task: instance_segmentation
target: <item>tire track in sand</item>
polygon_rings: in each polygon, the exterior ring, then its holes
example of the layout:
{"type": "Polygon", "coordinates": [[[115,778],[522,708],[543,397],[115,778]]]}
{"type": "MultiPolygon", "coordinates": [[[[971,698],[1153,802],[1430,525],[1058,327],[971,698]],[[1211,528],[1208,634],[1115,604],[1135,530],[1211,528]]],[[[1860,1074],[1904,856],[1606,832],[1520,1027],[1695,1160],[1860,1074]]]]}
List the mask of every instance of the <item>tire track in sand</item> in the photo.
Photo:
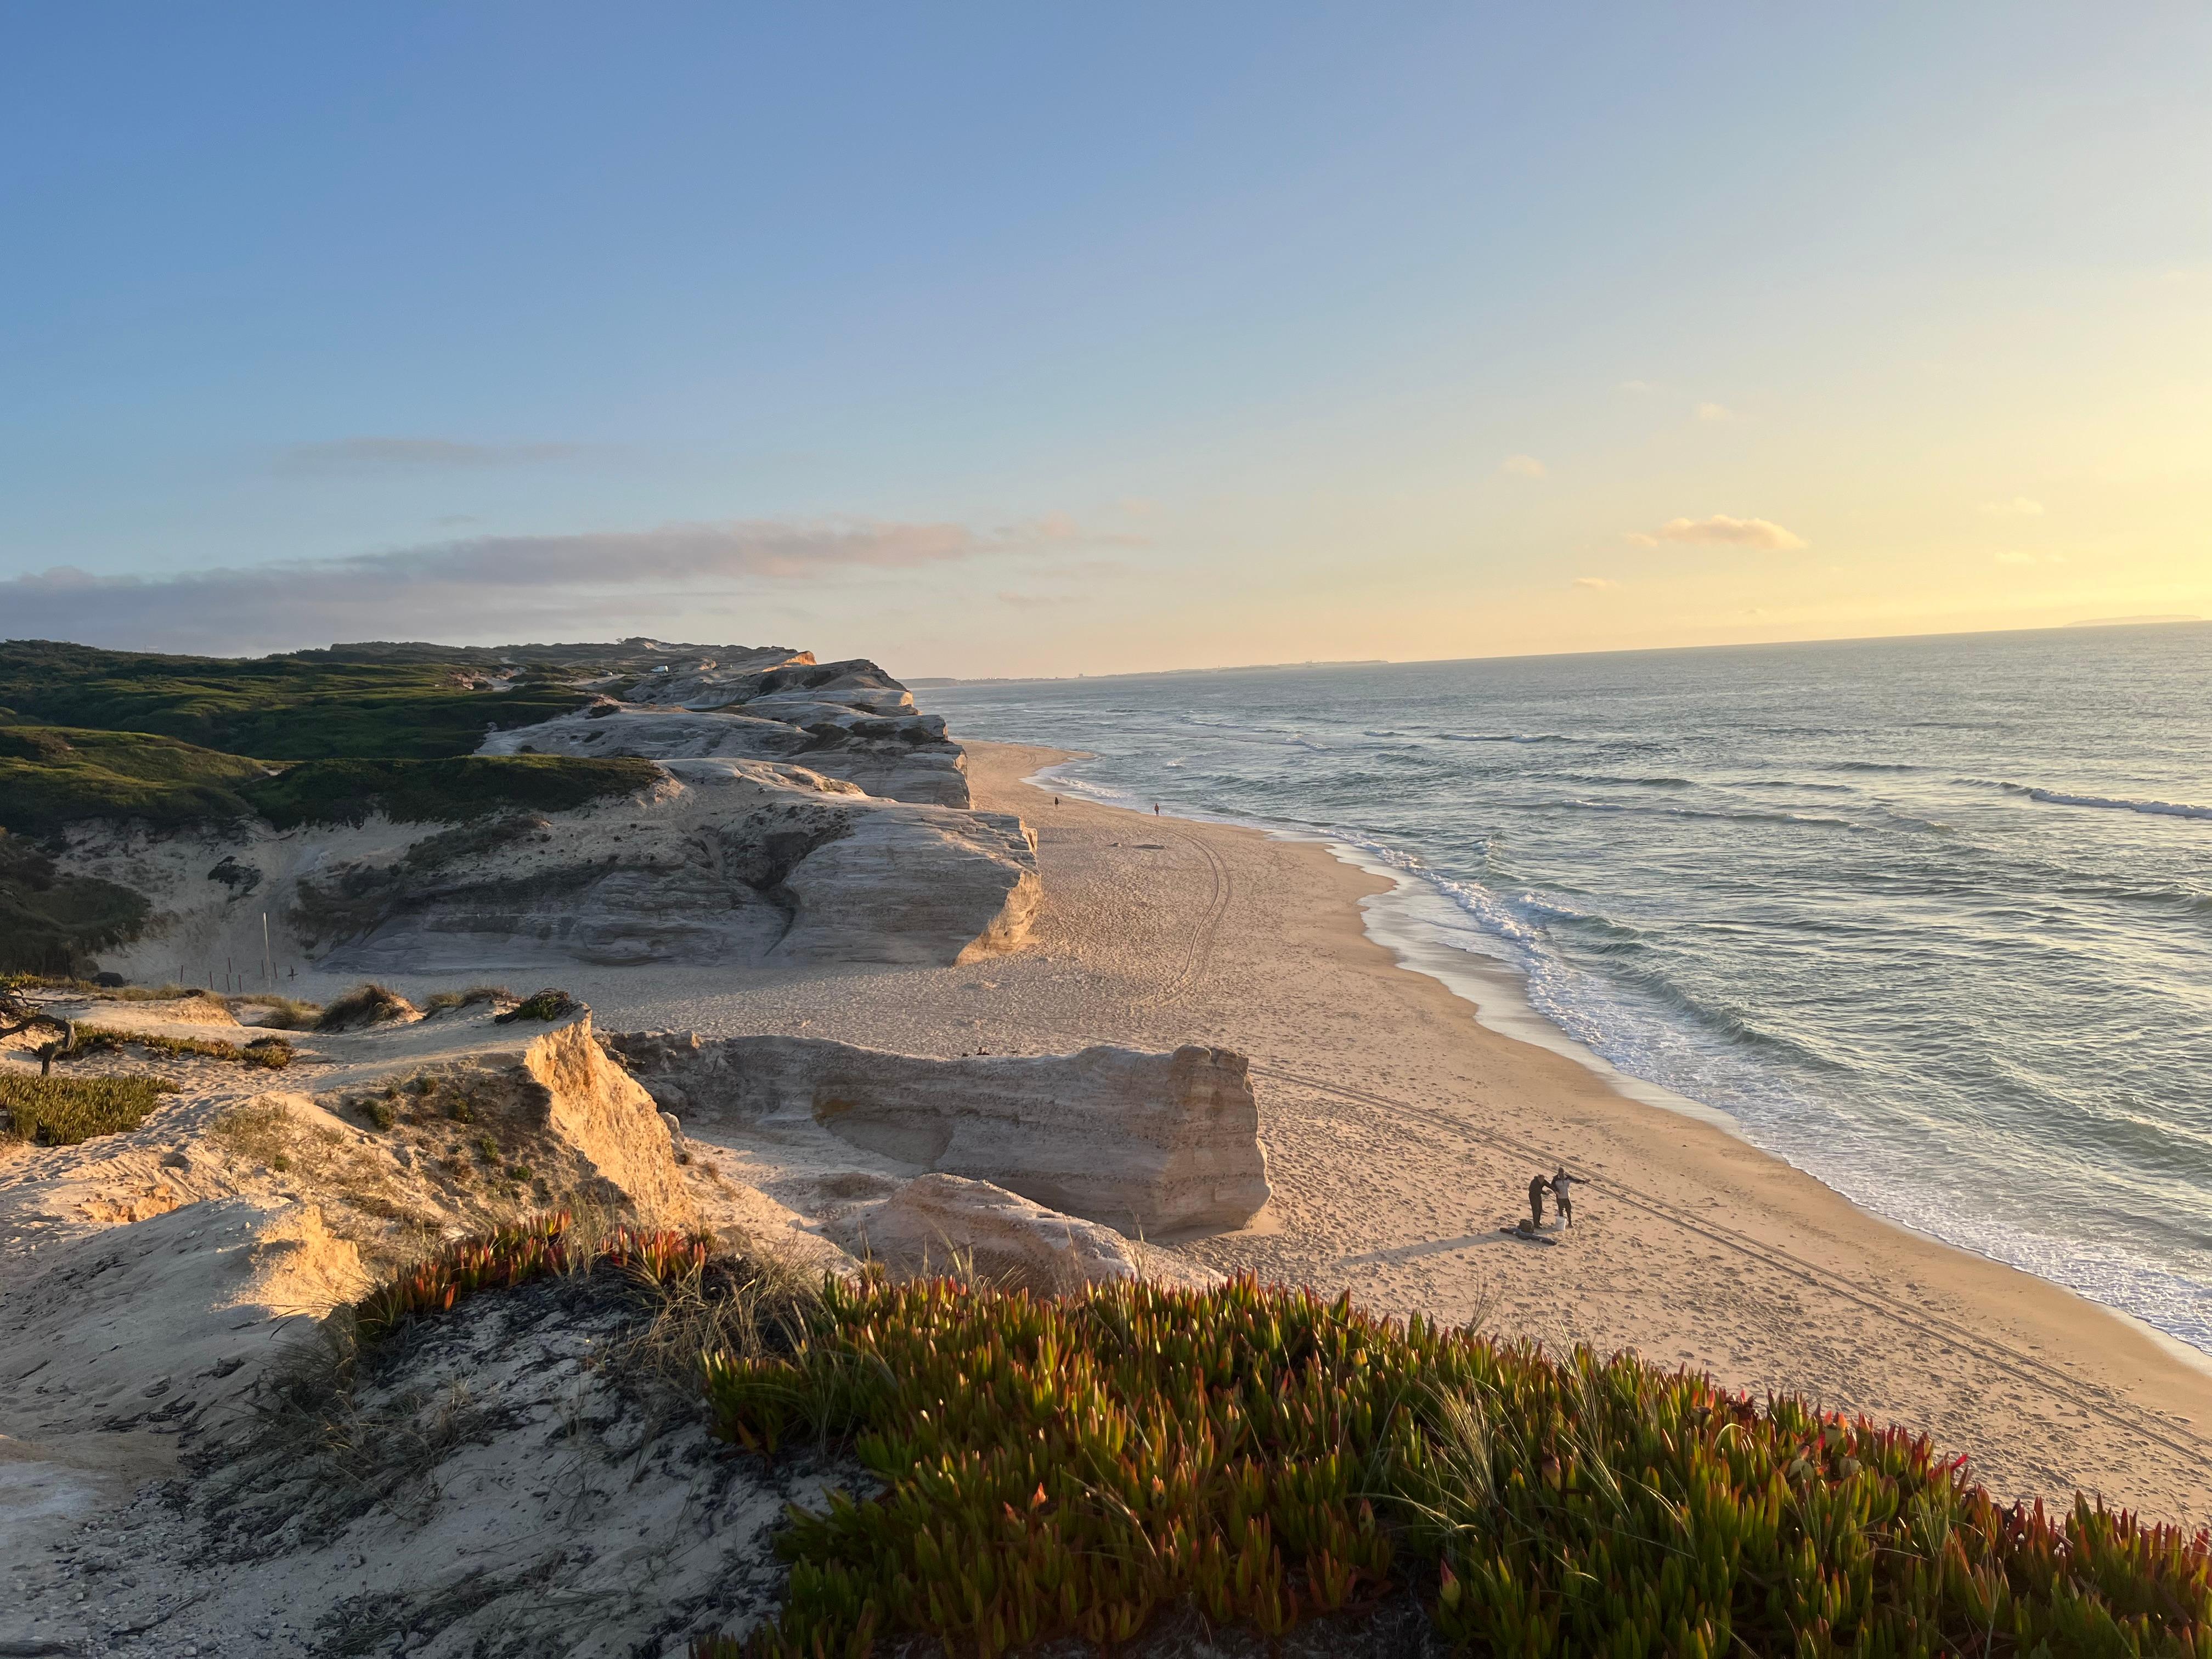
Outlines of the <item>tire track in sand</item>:
{"type": "Polygon", "coordinates": [[[1209,888],[1202,915],[1190,935],[1185,956],[1176,972],[1163,981],[1154,992],[1130,1006],[1152,1009],[1179,1000],[1191,989],[1209,963],[1234,896],[1234,882],[1227,862],[1206,838],[1156,824],[1156,832],[1196,851],[1206,866],[1209,888]]]}
{"type": "MultiPolygon", "coordinates": [[[[1750,1258],[1772,1271],[1913,1328],[1932,1340],[2103,1419],[2116,1427],[2176,1452],[2202,1467],[2212,1463],[2212,1441],[2191,1433],[2107,1391],[2084,1385],[2055,1365],[1936,1314],[1896,1300],[1847,1277],[1610,1177],[1602,1188],[1606,1194],[1683,1230],[1750,1258]]],[[[1561,1152],[1471,1124],[1444,1112],[1256,1063],[1251,1073],[1393,1113],[1540,1163],[1558,1163],[1561,1152]]]]}

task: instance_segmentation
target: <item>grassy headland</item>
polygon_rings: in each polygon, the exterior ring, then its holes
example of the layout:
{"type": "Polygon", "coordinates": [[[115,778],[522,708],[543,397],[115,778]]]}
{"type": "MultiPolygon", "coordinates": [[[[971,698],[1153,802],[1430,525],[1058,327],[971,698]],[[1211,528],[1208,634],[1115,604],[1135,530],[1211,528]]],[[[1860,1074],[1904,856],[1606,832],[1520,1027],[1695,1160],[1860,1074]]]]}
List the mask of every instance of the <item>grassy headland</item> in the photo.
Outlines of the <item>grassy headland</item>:
{"type": "Polygon", "coordinates": [[[508,690],[477,690],[480,674],[447,660],[367,662],[293,656],[234,659],[106,651],[61,641],[0,641],[0,703],[22,721],[161,735],[208,749],[262,759],[431,758],[470,754],[489,729],[532,724],[574,710],[587,696],[556,681],[538,680],[508,690]]]}
{"type": "Polygon", "coordinates": [[[137,823],[161,831],[255,819],[283,830],[311,823],[357,823],[380,813],[398,821],[461,824],[502,814],[557,812],[649,787],[659,774],[644,760],[475,756],[486,729],[529,724],[571,711],[587,699],[560,676],[587,672],[589,665],[539,665],[544,672],[507,690],[489,689],[500,669],[499,653],[394,645],[241,660],[108,651],[59,641],[0,641],[0,969],[73,974],[144,926],[150,906],[129,888],[60,872],[49,855],[52,838],[72,824],[96,820],[137,823]]]}

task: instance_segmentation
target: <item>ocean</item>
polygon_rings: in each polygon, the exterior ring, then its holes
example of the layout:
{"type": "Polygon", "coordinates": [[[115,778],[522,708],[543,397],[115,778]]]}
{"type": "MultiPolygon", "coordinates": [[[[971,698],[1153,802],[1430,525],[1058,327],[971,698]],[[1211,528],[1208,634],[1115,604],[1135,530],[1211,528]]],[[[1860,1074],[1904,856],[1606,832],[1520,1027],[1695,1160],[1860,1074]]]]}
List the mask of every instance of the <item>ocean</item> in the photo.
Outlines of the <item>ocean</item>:
{"type": "Polygon", "coordinates": [[[1064,792],[1316,838],[1400,880],[1399,893],[1370,907],[1370,931],[1407,954],[1512,975],[1530,1009],[1621,1073],[1708,1111],[1874,1213],[2041,1276],[2212,1352],[2212,623],[1863,641],[960,685],[925,694],[959,735],[1091,751],[1052,775],[1064,792]]]}

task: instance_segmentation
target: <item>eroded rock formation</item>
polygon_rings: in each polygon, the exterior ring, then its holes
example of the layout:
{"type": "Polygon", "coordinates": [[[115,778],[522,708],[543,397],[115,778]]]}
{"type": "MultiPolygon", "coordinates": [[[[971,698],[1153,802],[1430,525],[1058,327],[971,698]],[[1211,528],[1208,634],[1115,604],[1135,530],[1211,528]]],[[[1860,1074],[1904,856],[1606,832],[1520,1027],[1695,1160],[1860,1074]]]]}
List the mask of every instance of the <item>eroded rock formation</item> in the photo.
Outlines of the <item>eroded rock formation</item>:
{"type": "Polygon", "coordinates": [[[302,959],[328,972],[361,975],[526,971],[568,963],[712,966],[829,963],[942,964],[1017,947],[1024,940],[1041,895],[1031,836],[1017,817],[883,799],[806,769],[764,762],[701,759],[666,762],[662,781],[647,790],[564,813],[501,815],[456,827],[374,821],[353,828],[318,825],[281,832],[253,823],[197,834],[159,836],[101,824],[71,832],[71,866],[133,888],[153,899],[157,915],[138,939],[109,953],[109,964],[136,978],[165,980],[211,961],[262,961],[261,917],[282,932],[277,960],[302,959]]]}
{"type": "Polygon", "coordinates": [[[1070,1055],[935,1059],[894,1054],[822,1040],[777,1036],[704,1038],[687,1033],[610,1036],[608,1043],[665,1108],[720,1140],[747,1132],[774,1137],[814,1130],[899,1166],[987,1181],[1050,1208],[1146,1237],[1240,1225],[1261,1208],[1270,1194],[1246,1058],[1228,1050],[1188,1045],[1167,1054],[1100,1046],[1070,1055]]]}
{"type": "Polygon", "coordinates": [[[934,1172],[905,1182],[884,1199],[852,1206],[836,1218],[824,1231],[854,1256],[878,1262],[896,1275],[957,1273],[995,1285],[1054,1295],[1110,1279],[1164,1278],[1176,1283],[1204,1281],[1207,1277],[1103,1225],[1053,1211],[993,1183],[934,1172]]]}
{"type": "Polygon", "coordinates": [[[478,753],[507,755],[531,753],[575,757],[634,756],[655,760],[711,757],[790,761],[890,799],[965,807],[971,802],[962,750],[947,738],[943,719],[919,712],[910,694],[875,664],[860,659],[821,665],[807,656],[767,662],[751,654],[645,676],[569,716],[489,734],[478,753]]]}

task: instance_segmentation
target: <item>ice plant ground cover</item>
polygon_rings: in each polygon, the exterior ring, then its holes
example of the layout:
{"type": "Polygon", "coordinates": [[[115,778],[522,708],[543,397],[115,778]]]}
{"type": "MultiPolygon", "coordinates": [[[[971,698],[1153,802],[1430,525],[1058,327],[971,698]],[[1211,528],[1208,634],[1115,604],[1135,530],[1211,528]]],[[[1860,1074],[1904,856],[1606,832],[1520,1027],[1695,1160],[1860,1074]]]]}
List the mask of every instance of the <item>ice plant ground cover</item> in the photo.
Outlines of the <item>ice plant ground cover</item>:
{"type": "Polygon", "coordinates": [[[0,1074],[0,1141],[11,1139],[43,1146],[72,1146],[101,1135],[127,1132],[143,1121],[164,1094],[175,1086],[159,1079],[142,1077],[40,1077],[10,1073],[0,1074]]]}
{"type": "Polygon", "coordinates": [[[416,1316],[451,1311],[459,1298],[484,1290],[519,1285],[544,1276],[604,1265],[630,1271],[655,1284],[687,1270],[696,1274],[707,1261],[708,1243],[703,1237],[617,1225],[594,1245],[572,1249],[570,1212],[562,1211],[526,1218],[487,1235],[455,1241],[398,1275],[354,1305],[350,1314],[359,1340],[372,1344],[416,1316]]]}
{"type": "MultiPolygon", "coordinates": [[[[780,1548],[792,1565],[787,1607],[776,1626],[696,1644],[698,1659],[864,1654],[933,1636],[948,1653],[994,1655],[1069,1636],[1112,1650],[1174,1606],[1273,1638],[1310,1615],[1358,1612],[1411,1588],[1453,1644],[1476,1654],[2212,1656],[2212,1536],[2147,1524],[2079,1497],[2067,1513],[2000,1505],[1921,1436],[1823,1413],[1790,1395],[1756,1401],[1628,1356],[1559,1355],[1241,1279],[1204,1291],[1122,1282],[1046,1299],[940,1279],[896,1283],[828,1281],[787,1352],[702,1356],[704,1403],[715,1434],[751,1456],[835,1445],[853,1452],[883,1489],[793,1515],[780,1548]]],[[[567,1267],[557,1217],[457,1245],[362,1305],[367,1328],[449,1310],[461,1293],[567,1267]]],[[[592,1255],[661,1278],[700,1271],[701,1241],[620,1231],[592,1255]]]]}

